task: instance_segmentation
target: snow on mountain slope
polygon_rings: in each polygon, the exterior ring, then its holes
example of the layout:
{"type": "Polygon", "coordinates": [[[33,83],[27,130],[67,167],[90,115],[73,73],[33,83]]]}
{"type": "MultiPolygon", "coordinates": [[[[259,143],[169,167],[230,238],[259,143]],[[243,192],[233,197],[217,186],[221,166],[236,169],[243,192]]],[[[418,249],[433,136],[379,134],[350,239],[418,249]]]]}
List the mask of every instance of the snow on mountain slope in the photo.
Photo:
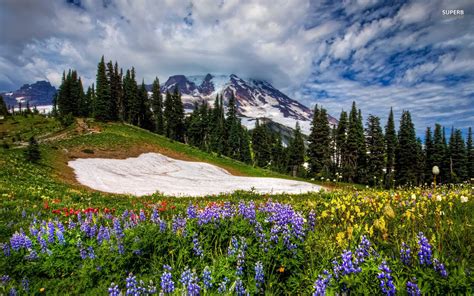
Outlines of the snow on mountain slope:
{"type": "MultiPolygon", "coordinates": [[[[297,120],[300,123],[303,133],[309,134],[312,111],[307,107],[297,101],[290,98],[281,92],[266,81],[251,79],[243,79],[234,74],[230,75],[215,75],[208,74],[191,76],[177,75],[171,76],[162,87],[163,94],[167,91],[172,92],[177,86],[182,96],[183,103],[186,109],[192,109],[194,102],[199,102],[206,101],[211,107],[217,94],[222,94],[226,103],[233,92],[236,99],[238,113],[244,118],[254,119],[259,118],[266,118],[289,127],[294,128],[297,120]]],[[[331,125],[337,125],[337,120],[331,116],[327,116],[331,125]]],[[[252,129],[255,125],[249,126],[253,120],[243,120],[243,124],[252,129]]]]}

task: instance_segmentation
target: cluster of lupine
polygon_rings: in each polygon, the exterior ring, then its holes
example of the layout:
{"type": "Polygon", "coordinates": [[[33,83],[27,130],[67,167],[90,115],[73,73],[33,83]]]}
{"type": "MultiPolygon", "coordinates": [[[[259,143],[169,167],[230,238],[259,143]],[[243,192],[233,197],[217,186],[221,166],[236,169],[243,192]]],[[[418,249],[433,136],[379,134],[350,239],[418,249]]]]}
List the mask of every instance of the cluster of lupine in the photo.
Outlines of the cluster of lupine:
{"type": "MultiPolygon", "coordinates": [[[[268,201],[258,205],[253,202],[225,203],[211,203],[204,207],[200,207],[196,204],[189,204],[184,215],[180,214],[168,215],[166,219],[161,218],[158,210],[155,206],[151,210],[125,211],[121,214],[108,212],[88,211],[66,216],[58,216],[48,221],[34,219],[29,228],[29,235],[20,229],[11,236],[10,240],[1,245],[5,256],[21,254],[26,261],[39,260],[66,246],[74,246],[85,264],[103,256],[106,250],[115,256],[123,255],[127,252],[140,257],[140,249],[130,248],[129,241],[137,242],[141,239],[136,236],[135,228],[152,225],[157,230],[189,244],[188,251],[201,259],[207,257],[209,251],[206,239],[210,236],[204,231],[211,229],[216,230],[229,221],[241,223],[251,230],[245,239],[241,234],[228,237],[225,241],[229,263],[235,267],[235,272],[227,273],[228,278],[215,273],[213,278],[209,267],[197,273],[191,269],[175,275],[177,288],[173,279],[171,267],[166,267],[161,276],[161,293],[173,293],[176,288],[186,290],[189,294],[198,295],[202,289],[211,290],[224,293],[232,286],[235,293],[242,295],[256,291],[262,291],[271,284],[265,284],[265,276],[262,262],[255,264],[253,273],[249,263],[256,258],[250,253],[252,246],[248,249],[247,244],[258,242],[260,249],[266,252],[272,250],[280,252],[285,256],[302,252],[302,246],[316,226],[316,212],[313,208],[305,215],[289,204],[268,201]],[[256,281],[254,285],[241,281],[252,277],[256,281]]],[[[367,236],[362,236],[359,245],[354,249],[346,249],[334,260],[329,272],[325,272],[317,277],[314,286],[314,295],[324,295],[327,289],[337,289],[343,286],[344,278],[356,276],[367,266],[367,261],[376,262],[379,267],[380,291],[388,295],[395,291],[394,280],[389,266],[390,261],[382,263],[367,236]]],[[[445,265],[432,255],[432,248],[424,234],[418,233],[418,261],[421,266],[428,266],[444,277],[449,276],[445,265]]],[[[123,286],[113,283],[109,288],[110,295],[117,295],[124,287],[129,295],[150,293],[157,290],[136,281],[135,275],[130,274],[123,286]]],[[[410,267],[413,262],[409,245],[403,242],[400,252],[400,260],[410,267]]],[[[415,281],[406,286],[407,291],[416,291],[417,285],[415,281]]]]}

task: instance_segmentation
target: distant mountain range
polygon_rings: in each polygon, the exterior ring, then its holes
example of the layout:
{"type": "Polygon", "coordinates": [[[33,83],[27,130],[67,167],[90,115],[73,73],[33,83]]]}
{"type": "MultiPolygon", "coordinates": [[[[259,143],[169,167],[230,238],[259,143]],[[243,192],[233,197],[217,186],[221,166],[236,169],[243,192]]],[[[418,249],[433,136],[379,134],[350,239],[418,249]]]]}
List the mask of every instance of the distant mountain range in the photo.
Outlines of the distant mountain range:
{"type": "Polygon", "coordinates": [[[57,91],[55,87],[51,85],[48,81],[37,81],[36,83],[30,84],[26,84],[16,91],[0,93],[4,99],[7,106],[13,106],[17,107],[20,102],[21,102],[23,106],[26,106],[26,102],[28,101],[31,107],[36,106],[45,106],[52,105],[52,101],[53,97],[57,91]]]}
{"type": "MultiPolygon", "coordinates": [[[[267,81],[248,78],[244,79],[233,74],[229,75],[214,75],[209,74],[195,76],[175,75],[170,77],[161,87],[163,93],[173,92],[176,86],[181,93],[184,106],[188,111],[192,110],[195,102],[207,102],[211,107],[217,94],[222,94],[226,105],[231,93],[235,95],[238,113],[242,119],[242,123],[250,129],[254,128],[256,119],[271,123],[270,128],[280,131],[285,130],[287,134],[291,134],[291,130],[298,121],[304,134],[309,135],[312,115],[312,110],[297,101],[292,99],[274,87],[267,81]]],[[[16,107],[20,101],[25,107],[27,100],[31,107],[52,105],[52,99],[57,90],[48,81],[37,81],[36,83],[23,85],[19,90],[1,93],[7,105],[16,107]]],[[[337,125],[337,120],[328,114],[328,120],[331,125],[337,125]]],[[[151,91],[151,84],[147,88],[151,91]]]]}
{"type": "MultiPolygon", "coordinates": [[[[173,92],[176,86],[182,94],[182,98],[185,108],[192,109],[195,101],[201,102],[205,101],[212,106],[214,100],[217,94],[223,94],[226,103],[233,91],[235,96],[238,112],[242,119],[242,123],[250,128],[254,127],[256,118],[260,118],[274,122],[290,128],[294,128],[297,120],[300,123],[302,130],[305,134],[309,134],[312,115],[312,110],[297,101],[292,99],[274,87],[266,81],[253,79],[243,79],[234,74],[228,75],[216,75],[216,76],[209,74],[205,75],[193,76],[177,75],[171,76],[162,86],[162,92],[173,92]]],[[[333,117],[328,115],[328,119],[331,125],[337,125],[337,120],[333,117]]]]}

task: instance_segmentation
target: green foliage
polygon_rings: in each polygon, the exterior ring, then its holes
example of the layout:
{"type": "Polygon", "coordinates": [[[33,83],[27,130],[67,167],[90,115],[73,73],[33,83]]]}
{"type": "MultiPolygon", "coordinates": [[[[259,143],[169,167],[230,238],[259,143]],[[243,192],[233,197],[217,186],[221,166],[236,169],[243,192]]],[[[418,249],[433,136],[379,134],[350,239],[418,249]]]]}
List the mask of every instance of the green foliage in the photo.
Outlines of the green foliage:
{"type": "Polygon", "coordinates": [[[272,151],[272,137],[271,133],[269,129],[265,123],[260,124],[258,119],[257,119],[255,127],[252,132],[252,145],[254,156],[254,164],[260,167],[267,167],[271,161],[272,151]]]}
{"type": "Polygon", "coordinates": [[[473,178],[474,178],[474,149],[473,144],[472,131],[471,127],[469,127],[468,132],[468,137],[466,143],[467,164],[467,169],[468,177],[473,178]]]}
{"type": "Polygon", "coordinates": [[[365,172],[366,174],[366,151],[364,133],[364,129],[363,129],[361,112],[357,110],[355,102],[353,102],[351,111],[349,115],[349,123],[346,142],[345,146],[346,150],[344,172],[347,180],[363,183],[366,179],[365,172]]]}
{"type": "Polygon", "coordinates": [[[461,182],[467,179],[468,172],[467,171],[467,156],[465,144],[463,139],[461,130],[457,129],[451,132],[452,133],[449,145],[450,163],[451,182],[456,183],[461,182]]]}
{"type": "MultiPolygon", "coordinates": [[[[86,99],[84,94],[82,82],[76,71],[70,69],[67,74],[63,72],[62,82],[59,88],[57,95],[55,99],[55,103],[57,103],[57,110],[60,116],[63,116],[67,114],[71,114],[74,116],[86,116],[89,114],[83,114],[85,110],[86,99]]],[[[27,106],[27,110],[29,110],[29,103],[27,106]]]]}
{"type": "Polygon", "coordinates": [[[37,163],[41,158],[41,154],[37,140],[32,135],[29,140],[28,145],[25,151],[25,156],[26,160],[33,163],[37,163]]]}
{"type": "Polygon", "coordinates": [[[311,132],[308,139],[309,144],[307,153],[310,159],[310,170],[313,175],[327,177],[330,175],[331,161],[331,131],[328,120],[326,111],[323,107],[319,108],[316,104],[314,111],[311,129],[311,132]]]}
{"type": "Polygon", "coordinates": [[[0,115],[4,116],[8,116],[9,114],[7,107],[4,100],[2,96],[0,94],[0,115]]]}
{"type": "Polygon", "coordinates": [[[294,134],[288,146],[288,162],[287,171],[291,173],[294,177],[298,175],[303,173],[302,170],[302,166],[304,162],[305,152],[305,147],[299,124],[297,121],[295,128],[294,134]]]}
{"type": "Polygon", "coordinates": [[[385,159],[385,144],[384,137],[382,129],[380,125],[380,119],[377,117],[370,114],[367,120],[366,137],[366,142],[368,154],[367,155],[367,162],[368,180],[370,185],[376,185],[383,181],[384,174],[383,169],[386,168],[385,159]]]}
{"type": "Polygon", "coordinates": [[[401,185],[410,184],[416,185],[417,175],[417,152],[418,152],[416,135],[409,111],[403,111],[400,122],[400,126],[398,134],[398,145],[396,151],[396,161],[395,165],[396,183],[401,185]]]}
{"type": "Polygon", "coordinates": [[[101,121],[106,121],[113,120],[114,116],[114,113],[111,107],[113,106],[111,92],[110,84],[107,78],[106,70],[106,66],[104,60],[104,56],[102,56],[101,60],[98,64],[96,79],[96,93],[94,109],[94,118],[101,121]]]}
{"type": "Polygon", "coordinates": [[[158,78],[155,78],[155,79],[152,86],[151,105],[151,106],[153,113],[154,122],[155,126],[154,131],[159,134],[163,134],[164,132],[163,106],[163,100],[160,88],[160,86],[158,78]]]}
{"type": "Polygon", "coordinates": [[[395,154],[398,144],[398,140],[395,128],[393,110],[391,107],[385,130],[385,139],[386,161],[386,165],[385,184],[386,188],[392,188],[394,184],[393,179],[394,181],[394,172],[393,174],[395,163],[395,154]]]}

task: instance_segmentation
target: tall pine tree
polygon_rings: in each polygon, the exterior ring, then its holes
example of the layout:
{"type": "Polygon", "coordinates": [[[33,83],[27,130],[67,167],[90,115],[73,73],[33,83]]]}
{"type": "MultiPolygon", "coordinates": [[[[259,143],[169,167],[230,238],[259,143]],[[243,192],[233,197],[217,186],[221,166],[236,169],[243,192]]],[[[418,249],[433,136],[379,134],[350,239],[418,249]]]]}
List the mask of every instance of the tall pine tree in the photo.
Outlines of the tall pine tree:
{"type": "Polygon", "coordinates": [[[451,138],[449,150],[450,150],[450,154],[451,174],[451,182],[458,183],[466,180],[468,175],[467,168],[467,156],[465,144],[463,139],[461,130],[455,129],[451,138]]]}
{"type": "Polygon", "coordinates": [[[432,179],[432,175],[433,159],[434,146],[432,133],[430,127],[427,127],[425,134],[425,141],[424,156],[425,162],[424,166],[425,170],[424,174],[425,178],[425,182],[430,183],[432,179]]]}
{"type": "Polygon", "coordinates": [[[113,117],[110,113],[110,108],[111,94],[109,82],[107,78],[106,70],[106,66],[104,60],[104,56],[102,56],[101,60],[98,65],[96,79],[96,97],[94,109],[94,117],[98,120],[103,121],[107,121],[112,119],[113,117]]]}
{"type": "Polygon", "coordinates": [[[271,135],[266,123],[260,124],[258,119],[257,119],[255,128],[252,132],[252,145],[254,156],[254,165],[261,167],[265,167],[270,164],[271,158],[272,148],[271,135]]]}
{"type": "Polygon", "coordinates": [[[390,188],[394,186],[393,179],[394,181],[395,154],[397,148],[398,144],[397,134],[396,133],[394,119],[393,110],[391,107],[385,130],[385,142],[386,160],[385,183],[386,188],[390,188]]]}
{"type": "Polygon", "coordinates": [[[410,111],[403,111],[400,122],[400,126],[398,136],[398,146],[396,150],[395,169],[396,183],[401,185],[410,184],[414,185],[417,179],[418,150],[415,130],[411,118],[410,111]]]}
{"type": "Polygon", "coordinates": [[[154,124],[155,128],[155,132],[159,134],[163,134],[164,132],[163,109],[163,100],[160,88],[160,86],[158,78],[155,78],[152,87],[151,105],[153,112],[154,124]]]}
{"type": "Polygon", "coordinates": [[[6,105],[4,100],[2,96],[0,94],[0,115],[5,116],[5,117],[9,115],[9,113],[6,105]]]}
{"type": "Polygon", "coordinates": [[[329,176],[331,164],[331,153],[330,149],[331,141],[330,135],[331,131],[328,120],[326,110],[323,108],[318,109],[316,104],[314,111],[311,129],[311,132],[308,139],[309,144],[307,153],[309,157],[310,170],[313,175],[324,176],[329,176]]]}
{"type": "Polygon", "coordinates": [[[348,125],[347,113],[345,111],[341,111],[341,112],[336,132],[335,140],[336,148],[336,153],[335,160],[336,166],[339,172],[342,172],[342,167],[344,167],[346,148],[347,131],[348,125]]]}
{"type": "Polygon", "coordinates": [[[368,115],[366,132],[367,136],[366,139],[368,151],[367,157],[368,175],[368,179],[369,183],[374,185],[378,184],[383,181],[384,172],[382,171],[386,168],[385,159],[385,142],[383,133],[382,129],[380,125],[380,119],[377,117],[372,115],[368,115]]]}
{"type": "Polygon", "coordinates": [[[301,168],[304,162],[305,152],[305,148],[304,141],[299,124],[297,121],[295,128],[294,134],[288,146],[288,163],[287,167],[289,172],[294,176],[296,176],[301,173],[301,168]]]}
{"type": "Polygon", "coordinates": [[[471,127],[469,127],[468,132],[468,136],[466,144],[467,164],[467,173],[469,178],[474,178],[474,151],[473,142],[472,131],[471,127]]]}

